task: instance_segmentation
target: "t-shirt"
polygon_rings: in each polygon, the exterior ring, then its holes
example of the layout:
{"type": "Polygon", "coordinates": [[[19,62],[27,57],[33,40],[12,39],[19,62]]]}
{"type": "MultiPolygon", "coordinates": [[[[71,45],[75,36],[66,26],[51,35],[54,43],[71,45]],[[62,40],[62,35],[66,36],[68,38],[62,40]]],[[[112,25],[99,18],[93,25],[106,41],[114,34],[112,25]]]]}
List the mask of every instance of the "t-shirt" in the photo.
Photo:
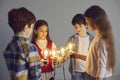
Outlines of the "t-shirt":
{"type": "MultiPolygon", "coordinates": [[[[89,36],[85,37],[79,37],[81,36],[78,37],[79,41],[78,53],[76,54],[79,54],[86,55],[87,57],[89,45],[90,42],[89,41],[89,36]]],[[[82,72],[86,71],[85,70],[85,61],[80,59],[76,59],[75,71],[82,72]]]]}

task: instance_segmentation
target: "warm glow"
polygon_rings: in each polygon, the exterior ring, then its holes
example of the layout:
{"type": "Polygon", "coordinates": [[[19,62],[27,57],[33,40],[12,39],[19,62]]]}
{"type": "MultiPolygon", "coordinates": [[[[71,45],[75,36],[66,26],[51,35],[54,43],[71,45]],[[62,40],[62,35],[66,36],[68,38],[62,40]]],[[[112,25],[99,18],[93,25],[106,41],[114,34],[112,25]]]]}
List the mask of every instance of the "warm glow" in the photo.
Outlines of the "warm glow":
{"type": "Polygon", "coordinates": [[[53,48],[51,52],[52,57],[55,57],[56,56],[56,52],[53,48]]]}
{"type": "Polygon", "coordinates": [[[62,46],[61,50],[61,54],[64,55],[65,55],[65,50],[62,46]]]}
{"type": "Polygon", "coordinates": [[[72,45],[73,44],[69,43],[69,48],[71,52],[72,49],[72,45]]]}
{"type": "Polygon", "coordinates": [[[47,49],[45,50],[44,51],[44,57],[47,58],[48,54],[49,53],[47,49]]]}

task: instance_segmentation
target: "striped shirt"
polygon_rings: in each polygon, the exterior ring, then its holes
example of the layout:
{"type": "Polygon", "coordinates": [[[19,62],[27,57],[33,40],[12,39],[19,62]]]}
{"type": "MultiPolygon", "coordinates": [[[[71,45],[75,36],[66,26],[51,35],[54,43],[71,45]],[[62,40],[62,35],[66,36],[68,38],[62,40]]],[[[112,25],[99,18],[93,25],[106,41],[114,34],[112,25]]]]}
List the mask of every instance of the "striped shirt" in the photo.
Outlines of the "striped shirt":
{"type": "Polygon", "coordinates": [[[4,57],[6,61],[7,67],[8,68],[11,80],[40,80],[41,76],[40,64],[40,60],[37,50],[38,49],[25,38],[16,36],[14,36],[12,40],[8,45],[6,48],[6,50],[4,52],[4,57]]]}

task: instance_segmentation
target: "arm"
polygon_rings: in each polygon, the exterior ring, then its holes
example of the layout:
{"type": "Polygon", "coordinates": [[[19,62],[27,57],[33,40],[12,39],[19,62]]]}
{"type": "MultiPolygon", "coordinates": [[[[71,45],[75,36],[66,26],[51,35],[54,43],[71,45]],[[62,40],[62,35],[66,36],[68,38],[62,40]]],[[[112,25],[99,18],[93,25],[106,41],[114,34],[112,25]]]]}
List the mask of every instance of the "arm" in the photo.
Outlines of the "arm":
{"type": "Polygon", "coordinates": [[[71,54],[70,57],[70,58],[74,58],[81,59],[85,61],[86,61],[86,58],[87,56],[74,53],[75,54],[71,54]]]}
{"type": "Polygon", "coordinates": [[[102,43],[104,42],[100,43],[100,46],[97,53],[98,53],[98,67],[97,76],[100,80],[100,78],[104,78],[105,72],[106,72],[107,62],[107,53],[106,48],[104,43],[102,43]]]}
{"type": "Polygon", "coordinates": [[[103,80],[103,78],[101,78],[97,77],[96,80],[103,80]]]}
{"type": "Polygon", "coordinates": [[[29,65],[28,63],[29,69],[29,74],[30,80],[39,80],[41,78],[41,74],[40,70],[41,72],[40,67],[40,58],[36,49],[33,45],[32,47],[32,51],[31,49],[30,52],[27,54],[29,54],[28,57],[28,61],[29,65]]]}

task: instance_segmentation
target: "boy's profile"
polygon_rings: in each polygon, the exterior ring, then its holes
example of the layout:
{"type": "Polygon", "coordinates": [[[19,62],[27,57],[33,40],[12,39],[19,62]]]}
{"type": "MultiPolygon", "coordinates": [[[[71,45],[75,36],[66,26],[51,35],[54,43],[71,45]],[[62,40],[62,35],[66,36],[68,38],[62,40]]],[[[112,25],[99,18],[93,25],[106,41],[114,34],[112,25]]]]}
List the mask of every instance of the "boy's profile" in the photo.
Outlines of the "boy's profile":
{"type": "Polygon", "coordinates": [[[73,43],[75,44],[74,50],[76,51],[70,55],[70,60],[69,69],[71,76],[71,80],[85,80],[85,63],[87,62],[83,61],[86,59],[88,51],[88,49],[93,39],[93,36],[89,33],[87,31],[87,27],[85,17],[83,14],[79,13],[80,14],[76,14],[73,18],[71,22],[74,27],[76,33],[69,37],[69,38],[66,44],[67,45],[72,42],[73,43]]]}
{"type": "Polygon", "coordinates": [[[8,44],[4,52],[4,57],[6,61],[7,66],[10,76],[10,80],[39,80],[41,78],[40,67],[40,61],[36,47],[28,41],[28,37],[29,38],[33,28],[33,25],[36,19],[35,18],[34,14],[30,11],[23,7],[19,8],[13,9],[8,12],[8,23],[12,30],[13,30],[14,34],[14,36],[13,36],[11,41],[8,44]]]}

